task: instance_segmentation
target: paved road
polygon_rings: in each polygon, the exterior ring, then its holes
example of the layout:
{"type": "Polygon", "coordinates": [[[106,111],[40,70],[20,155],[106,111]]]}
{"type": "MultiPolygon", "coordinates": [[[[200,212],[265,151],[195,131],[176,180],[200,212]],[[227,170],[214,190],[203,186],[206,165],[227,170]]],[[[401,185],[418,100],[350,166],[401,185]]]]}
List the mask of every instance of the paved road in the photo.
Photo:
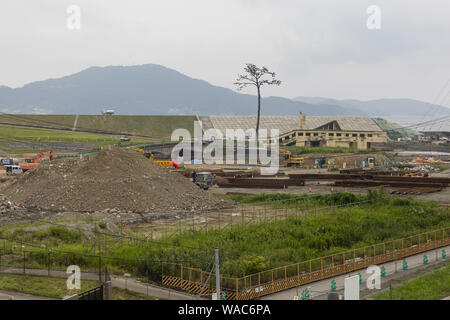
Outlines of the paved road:
{"type": "MultiPolygon", "coordinates": [[[[174,300],[193,300],[195,297],[186,293],[181,292],[166,288],[161,287],[154,285],[143,283],[132,278],[127,278],[115,276],[111,276],[112,287],[125,288],[134,292],[145,294],[161,299],[174,300]]],[[[81,280],[90,280],[99,281],[99,274],[90,272],[81,272],[81,280]]],[[[42,269],[27,269],[25,274],[44,276],[48,276],[48,270],[42,269]]],[[[16,268],[2,267],[0,272],[4,273],[23,274],[23,268],[16,268]]],[[[68,274],[63,271],[56,271],[52,270],[49,276],[56,277],[67,278],[68,274]]]]}
{"type": "MultiPolygon", "coordinates": [[[[262,300],[293,300],[293,297],[299,294],[308,287],[310,286],[315,300],[323,300],[327,299],[327,295],[330,290],[332,280],[336,280],[337,289],[338,293],[343,294],[344,282],[346,277],[359,274],[361,272],[363,279],[363,283],[361,286],[360,297],[364,298],[365,295],[373,293],[373,290],[369,291],[366,286],[366,281],[369,276],[366,272],[366,268],[358,271],[354,271],[350,273],[332,278],[319,281],[295,288],[284,290],[284,291],[261,297],[262,300]]],[[[405,276],[405,273],[413,273],[420,268],[423,267],[423,258],[424,254],[427,254],[430,265],[443,262],[441,255],[442,249],[446,249],[447,253],[447,260],[449,260],[450,246],[449,246],[433,250],[406,258],[408,265],[408,271],[402,271],[402,260],[378,265],[379,267],[384,266],[386,269],[386,277],[382,277],[381,281],[382,285],[382,289],[388,286],[390,280],[400,277],[405,276]]]]}

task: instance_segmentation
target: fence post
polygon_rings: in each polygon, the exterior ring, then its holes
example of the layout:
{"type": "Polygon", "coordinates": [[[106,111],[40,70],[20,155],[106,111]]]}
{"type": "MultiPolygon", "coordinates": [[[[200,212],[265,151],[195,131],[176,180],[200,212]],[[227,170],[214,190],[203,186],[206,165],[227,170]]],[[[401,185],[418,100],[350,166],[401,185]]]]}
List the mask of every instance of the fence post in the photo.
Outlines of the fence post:
{"type": "Polygon", "coordinates": [[[26,252],[27,251],[23,250],[23,272],[25,275],[26,271],[26,252]]]}
{"type": "Polygon", "coordinates": [[[239,300],[239,292],[238,288],[239,280],[240,279],[236,278],[236,300],[239,300]]]}
{"type": "Polygon", "coordinates": [[[99,282],[101,285],[102,281],[102,270],[101,272],[102,265],[101,256],[98,256],[99,260],[99,282]]]}
{"type": "Polygon", "coordinates": [[[258,272],[258,291],[261,286],[260,273],[260,272],[258,272]]]}
{"type": "Polygon", "coordinates": [[[230,230],[232,230],[233,220],[233,213],[232,212],[230,213],[231,219],[230,230]]]}
{"type": "Polygon", "coordinates": [[[50,276],[51,263],[50,256],[50,251],[48,251],[47,260],[48,272],[48,276],[50,276]]]}
{"type": "Polygon", "coordinates": [[[152,223],[152,219],[150,219],[150,230],[151,240],[153,240],[153,232],[152,223]]]}

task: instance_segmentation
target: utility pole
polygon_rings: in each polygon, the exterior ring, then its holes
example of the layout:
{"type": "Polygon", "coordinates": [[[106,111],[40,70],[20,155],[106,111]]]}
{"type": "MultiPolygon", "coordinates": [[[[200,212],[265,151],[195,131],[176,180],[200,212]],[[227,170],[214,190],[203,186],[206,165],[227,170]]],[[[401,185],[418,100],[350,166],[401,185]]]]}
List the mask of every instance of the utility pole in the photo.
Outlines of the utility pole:
{"type": "Polygon", "coordinates": [[[221,292],[220,285],[220,273],[219,254],[219,248],[216,248],[215,251],[215,256],[216,274],[216,294],[217,300],[220,300],[220,290],[221,292]]]}

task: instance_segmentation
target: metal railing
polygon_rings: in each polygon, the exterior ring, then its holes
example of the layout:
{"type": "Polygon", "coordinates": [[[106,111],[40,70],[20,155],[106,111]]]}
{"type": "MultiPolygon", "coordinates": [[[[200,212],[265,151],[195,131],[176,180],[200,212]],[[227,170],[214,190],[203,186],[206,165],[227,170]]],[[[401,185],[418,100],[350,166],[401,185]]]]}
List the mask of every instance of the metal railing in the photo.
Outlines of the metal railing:
{"type": "MultiPolygon", "coordinates": [[[[409,237],[349,250],[331,255],[268,270],[238,278],[226,277],[221,277],[221,287],[227,294],[227,299],[246,300],[274,293],[298,286],[365,268],[371,265],[384,263],[396,260],[419,253],[449,245],[450,241],[450,227],[422,233],[409,237]]],[[[176,287],[191,293],[207,295],[215,293],[215,275],[197,268],[185,267],[181,264],[173,263],[162,263],[162,284],[169,286],[176,287]],[[203,283],[207,278],[209,283],[203,283]]]]}

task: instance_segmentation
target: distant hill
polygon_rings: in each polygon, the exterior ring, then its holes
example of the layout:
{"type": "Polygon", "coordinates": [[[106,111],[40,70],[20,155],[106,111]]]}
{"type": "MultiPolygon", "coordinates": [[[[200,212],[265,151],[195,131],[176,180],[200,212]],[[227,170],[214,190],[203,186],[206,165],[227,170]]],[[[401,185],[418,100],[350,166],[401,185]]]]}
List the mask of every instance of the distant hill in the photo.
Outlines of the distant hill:
{"type": "Polygon", "coordinates": [[[443,116],[450,115],[450,108],[438,105],[411,99],[383,99],[363,101],[353,99],[341,100],[319,97],[298,97],[293,100],[318,105],[330,105],[350,107],[354,108],[367,115],[373,117],[395,117],[399,116],[418,117],[424,117],[429,118],[435,116],[441,117],[443,116]]]}
{"type": "MultiPolygon", "coordinates": [[[[203,80],[195,79],[160,65],[147,64],[136,66],[122,66],[92,67],[71,75],[55,79],[33,82],[19,88],[0,87],[0,112],[8,113],[47,114],[100,114],[102,109],[114,109],[117,114],[128,115],[254,115],[256,111],[256,96],[239,93],[233,90],[213,85],[203,80]]],[[[368,101],[350,100],[338,100],[318,97],[314,98],[302,97],[291,99],[280,97],[265,97],[262,102],[262,115],[296,115],[302,112],[311,115],[344,115],[382,117],[389,117],[397,115],[422,115],[430,110],[441,115],[450,114],[450,109],[410,99],[384,99],[368,101]]]]}
{"type": "MultiPolygon", "coordinates": [[[[148,64],[137,66],[126,66],[92,67],[75,74],[56,79],[34,82],[19,88],[0,87],[0,111],[10,113],[42,113],[65,114],[99,114],[102,109],[114,109],[118,114],[167,115],[192,115],[196,114],[213,115],[251,115],[256,113],[256,97],[252,95],[242,94],[229,89],[212,85],[205,81],[191,78],[176,71],[159,65],[148,64]]],[[[266,115],[295,115],[301,112],[313,115],[363,115],[358,109],[351,107],[324,104],[319,108],[312,104],[279,97],[267,97],[262,100],[262,113],[266,115]]]]}

